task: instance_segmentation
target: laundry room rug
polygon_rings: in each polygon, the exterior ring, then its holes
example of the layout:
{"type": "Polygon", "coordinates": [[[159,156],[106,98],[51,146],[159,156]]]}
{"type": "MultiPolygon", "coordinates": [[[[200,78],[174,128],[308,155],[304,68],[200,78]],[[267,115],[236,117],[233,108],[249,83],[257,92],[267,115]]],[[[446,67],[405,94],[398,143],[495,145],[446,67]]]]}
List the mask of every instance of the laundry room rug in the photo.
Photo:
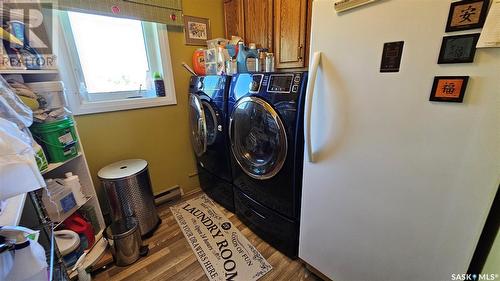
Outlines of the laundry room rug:
{"type": "Polygon", "coordinates": [[[263,276],[273,268],[258,251],[223,214],[209,197],[205,194],[177,205],[170,208],[181,229],[207,276],[211,280],[256,280],[263,276]]]}

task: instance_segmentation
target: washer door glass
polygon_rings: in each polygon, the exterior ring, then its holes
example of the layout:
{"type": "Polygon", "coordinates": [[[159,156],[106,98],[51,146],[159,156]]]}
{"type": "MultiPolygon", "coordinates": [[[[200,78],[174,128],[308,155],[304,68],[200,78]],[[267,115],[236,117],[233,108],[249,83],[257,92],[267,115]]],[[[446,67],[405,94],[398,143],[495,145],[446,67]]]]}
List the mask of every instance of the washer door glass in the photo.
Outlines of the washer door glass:
{"type": "Polygon", "coordinates": [[[231,149],[233,154],[243,171],[248,175],[256,179],[267,179],[271,178],[279,172],[283,165],[286,159],[287,149],[287,140],[285,128],[280,118],[275,110],[265,101],[259,98],[253,97],[245,97],[238,101],[231,116],[230,123],[230,127],[231,149]]]}
{"type": "Polygon", "coordinates": [[[202,108],[204,112],[205,119],[206,133],[206,140],[207,146],[213,145],[215,141],[217,136],[217,131],[218,127],[217,116],[211,104],[205,101],[202,101],[202,108]]]}
{"type": "Polygon", "coordinates": [[[201,156],[206,150],[207,142],[207,130],[205,118],[205,112],[203,108],[202,102],[198,95],[189,94],[189,109],[190,131],[190,137],[191,141],[194,151],[197,156],[201,156]]]}

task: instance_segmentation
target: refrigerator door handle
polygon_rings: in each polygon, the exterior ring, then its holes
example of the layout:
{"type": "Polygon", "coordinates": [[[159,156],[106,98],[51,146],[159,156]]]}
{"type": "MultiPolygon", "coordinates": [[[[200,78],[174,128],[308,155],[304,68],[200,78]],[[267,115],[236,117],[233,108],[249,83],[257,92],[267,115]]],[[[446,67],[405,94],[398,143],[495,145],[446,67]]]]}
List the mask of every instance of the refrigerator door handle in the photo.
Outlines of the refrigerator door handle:
{"type": "Polygon", "coordinates": [[[312,104],[315,85],[317,73],[321,57],[321,52],[313,52],[313,58],[311,63],[308,83],[306,93],[306,105],[305,128],[305,143],[309,162],[313,163],[314,161],[312,149],[311,138],[311,120],[312,104]]]}

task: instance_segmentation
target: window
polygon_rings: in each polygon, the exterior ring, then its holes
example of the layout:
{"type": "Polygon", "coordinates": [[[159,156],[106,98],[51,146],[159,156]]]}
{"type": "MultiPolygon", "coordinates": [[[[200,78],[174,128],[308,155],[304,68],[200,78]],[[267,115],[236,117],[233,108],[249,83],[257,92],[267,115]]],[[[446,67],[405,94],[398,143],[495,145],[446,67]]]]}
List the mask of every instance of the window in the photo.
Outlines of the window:
{"type": "Polygon", "coordinates": [[[146,73],[150,70],[141,22],[140,21],[78,13],[68,12],[69,20],[83,75],[88,94],[131,91],[138,91],[146,85],[146,73]],[[113,49],[107,49],[107,45],[113,49]]]}
{"type": "Polygon", "coordinates": [[[67,94],[71,109],[76,114],[82,114],[138,108],[171,104],[175,104],[175,96],[166,29],[164,25],[128,19],[72,12],[59,12],[60,22],[64,38],[59,38],[59,42],[66,42],[65,46],[60,46],[59,55],[60,72],[67,89],[67,94]],[[155,71],[161,73],[165,83],[166,97],[156,97],[152,76],[155,71]]]}

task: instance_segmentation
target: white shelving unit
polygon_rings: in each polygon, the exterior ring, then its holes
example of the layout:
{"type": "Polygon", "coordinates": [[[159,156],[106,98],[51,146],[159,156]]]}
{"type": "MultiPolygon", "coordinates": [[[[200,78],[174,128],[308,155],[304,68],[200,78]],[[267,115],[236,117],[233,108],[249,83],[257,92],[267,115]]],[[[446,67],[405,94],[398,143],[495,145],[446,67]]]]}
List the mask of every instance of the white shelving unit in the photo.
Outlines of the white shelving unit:
{"type": "Polygon", "coordinates": [[[15,225],[19,224],[27,195],[25,192],[24,194],[20,194],[14,197],[12,197],[6,200],[6,205],[4,210],[2,210],[0,217],[0,225],[15,225]]]}
{"type": "Polygon", "coordinates": [[[43,171],[42,170],[42,175],[44,175],[64,165],[69,162],[74,160],[79,157],[83,155],[80,151],[78,154],[78,155],[73,158],[67,160],[63,162],[51,163],[49,163],[47,169],[43,171]]]}
{"type": "MultiPolygon", "coordinates": [[[[43,172],[44,178],[64,178],[66,172],[71,172],[79,177],[83,193],[87,199],[84,206],[92,206],[96,214],[100,228],[100,232],[102,235],[102,231],[105,227],[105,223],[94,186],[83,149],[78,132],[78,128],[75,129],[79,140],[79,153],[75,157],[65,161],[66,162],[50,163],[47,170],[43,172]]],[[[58,225],[73,213],[82,208],[77,206],[65,213],[59,218],[50,218],[58,225]]],[[[101,238],[96,236],[96,240],[101,238]]]]}
{"type": "MultiPolygon", "coordinates": [[[[82,191],[88,199],[84,205],[89,205],[94,208],[98,221],[100,229],[101,230],[105,229],[105,224],[104,220],[92,179],[84,152],[80,137],[78,133],[78,129],[75,124],[78,141],[79,151],[76,156],[63,162],[53,163],[49,163],[48,167],[42,174],[44,178],[65,178],[64,174],[67,172],[71,172],[79,177],[82,187],[82,191]]],[[[15,75],[18,80],[20,76],[25,81],[56,81],[60,80],[57,70],[7,70],[0,70],[0,74],[4,75],[15,75]]],[[[69,217],[72,213],[76,212],[79,208],[74,208],[62,216],[65,218],[69,217]]],[[[57,219],[54,221],[59,223],[63,220],[57,219]]]]}
{"type": "MultiPolygon", "coordinates": [[[[98,222],[99,228],[96,232],[95,238],[96,244],[102,237],[103,232],[105,228],[105,224],[98,198],[92,180],[78,130],[75,123],[75,128],[78,140],[78,144],[79,150],[76,156],[63,162],[55,163],[49,163],[48,168],[41,173],[45,179],[52,178],[64,178],[66,172],[71,172],[75,175],[78,175],[82,188],[83,193],[87,199],[85,203],[81,206],[77,206],[65,213],[59,218],[50,218],[56,227],[60,225],[64,220],[84,206],[91,206],[94,210],[98,222]]],[[[22,80],[25,82],[57,81],[61,80],[57,70],[10,70],[0,69],[0,75],[18,80],[22,80]]],[[[19,219],[24,205],[26,194],[18,196],[16,200],[10,200],[15,203],[10,204],[10,208],[17,209],[12,211],[16,224],[19,223],[19,219]],[[17,204],[13,201],[20,202],[17,204]]],[[[76,272],[67,272],[73,278],[76,272]]]]}

